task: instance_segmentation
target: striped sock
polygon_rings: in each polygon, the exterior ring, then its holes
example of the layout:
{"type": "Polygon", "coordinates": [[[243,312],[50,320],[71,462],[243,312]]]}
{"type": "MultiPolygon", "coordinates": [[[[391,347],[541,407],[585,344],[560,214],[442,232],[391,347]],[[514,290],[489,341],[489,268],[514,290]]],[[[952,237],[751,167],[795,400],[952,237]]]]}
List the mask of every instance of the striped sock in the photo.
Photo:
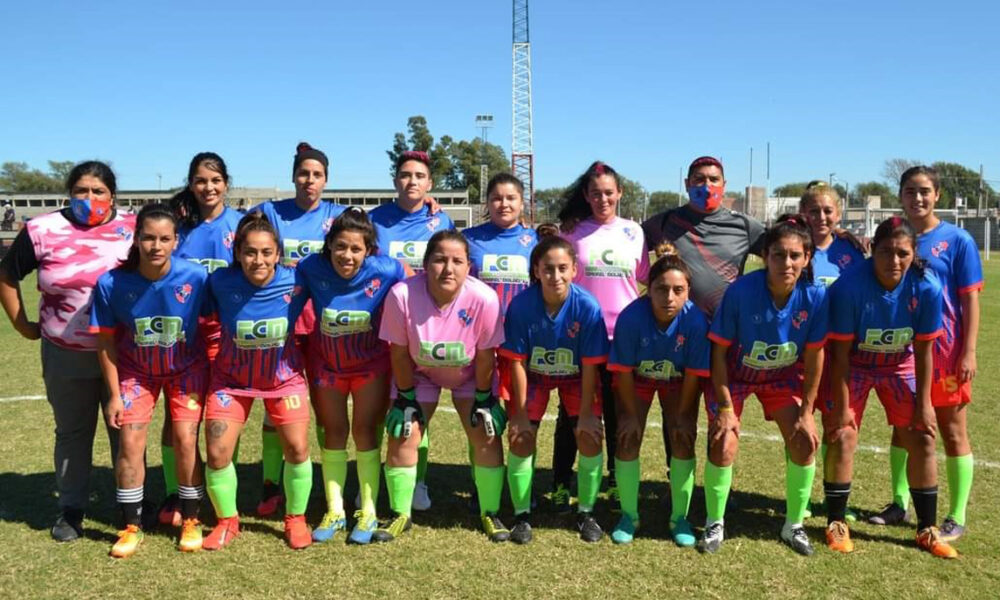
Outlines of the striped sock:
{"type": "Polygon", "coordinates": [[[128,489],[116,488],[116,499],[122,511],[125,524],[130,525],[140,525],[141,521],[143,494],[143,487],[128,489]]]}
{"type": "Polygon", "coordinates": [[[178,487],[178,496],[180,500],[180,508],[183,519],[198,518],[201,500],[204,496],[204,485],[194,486],[189,486],[181,484],[178,487]]]}

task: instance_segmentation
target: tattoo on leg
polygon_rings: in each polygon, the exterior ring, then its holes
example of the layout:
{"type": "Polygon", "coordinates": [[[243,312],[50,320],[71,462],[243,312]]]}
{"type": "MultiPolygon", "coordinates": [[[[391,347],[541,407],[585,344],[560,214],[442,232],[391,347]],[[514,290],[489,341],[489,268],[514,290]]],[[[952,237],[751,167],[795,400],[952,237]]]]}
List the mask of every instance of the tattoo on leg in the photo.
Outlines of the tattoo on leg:
{"type": "Polygon", "coordinates": [[[126,425],[126,428],[131,431],[141,431],[146,429],[148,424],[142,423],[132,423],[126,425]]]}
{"type": "Polygon", "coordinates": [[[214,439],[220,439],[228,429],[228,424],[223,421],[214,421],[208,425],[208,434],[209,438],[214,439]]]}

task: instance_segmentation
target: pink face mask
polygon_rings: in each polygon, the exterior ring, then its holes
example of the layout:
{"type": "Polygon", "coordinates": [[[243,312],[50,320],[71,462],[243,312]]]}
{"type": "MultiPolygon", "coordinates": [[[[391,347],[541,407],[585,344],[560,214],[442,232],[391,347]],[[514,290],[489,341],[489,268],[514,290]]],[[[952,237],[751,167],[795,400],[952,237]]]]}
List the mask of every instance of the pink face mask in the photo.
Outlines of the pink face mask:
{"type": "Polygon", "coordinates": [[[112,201],[108,201],[85,198],[70,198],[70,207],[74,217],[78,223],[90,226],[95,226],[103,223],[111,212],[112,208],[112,201]]]}
{"type": "Polygon", "coordinates": [[[695,207],[704,212],[713,212],[721,206],[725,191],[725,187],[705,184],[699,186],[689,187],[688,192],[690,201],[695,207]]]}

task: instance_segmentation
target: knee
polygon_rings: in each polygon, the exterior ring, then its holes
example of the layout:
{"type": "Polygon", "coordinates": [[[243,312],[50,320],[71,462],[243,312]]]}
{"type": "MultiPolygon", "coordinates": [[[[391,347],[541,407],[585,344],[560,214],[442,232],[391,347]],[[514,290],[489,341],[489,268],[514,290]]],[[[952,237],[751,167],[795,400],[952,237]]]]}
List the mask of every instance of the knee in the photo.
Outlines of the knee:
{"type": "Polygon", "coordinates": [[[533,440],[526,440],[522,438],[528,437],[530,436],[519,436],[518,439],[511,441],[509,446],[510,452],[521,457],[527,457],[532,455],[535,451],[535,445],[533,440]]]}
{"type": "Polygon", "coordinates": [[[284,457],[287,462],[294,464],[299,464],[308,461],[310,457],[309,453],[308,442],[306,439],[289,440],[284,451],[284,457]]]}
{"type": "Polygon", "coordinates": [[[213,446],[209,445],[207,449],[207,466],[212,469],[217,470],[226,467],[232,460],[232,448],[224,448],[217,445],[213,446]]]}
{"type": "Polygon", "coordinates": [[[730,466],[735,460],[738,448],[738,443],[734,434],[727,432],[723,438],[717,441],[711,443],[709,450],[709,457],[712,462],[718,466],[730,466]]]}
{"type": "Polygon", "coordinates": [[[329,424],[324,427],[325,441],[327,447],[339,449],[346,447],[348,435],[348,429],[345,423],[338,422],[329,424]]]}

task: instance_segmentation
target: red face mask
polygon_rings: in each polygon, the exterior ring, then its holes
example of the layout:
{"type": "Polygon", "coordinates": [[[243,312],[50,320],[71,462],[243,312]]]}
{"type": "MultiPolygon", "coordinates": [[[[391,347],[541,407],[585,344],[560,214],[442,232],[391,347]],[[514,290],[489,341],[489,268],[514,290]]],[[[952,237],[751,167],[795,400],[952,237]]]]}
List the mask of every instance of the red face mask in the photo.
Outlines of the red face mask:
{"type": "Polygon", "coordinates": [[[81,224],[91,226],[95,226],[104,222],[112,210],[112,202],[92,199],[70,198],[70,207],[75,220],[81,224]]]}
{"type": "Polygon", "coordinates": [[[725,191],[725,187],[705,184],[699,186],[689,187],[688,190],[690,201],[695,207],[704,212],[713,212],[721,206],[725,191]]]}

